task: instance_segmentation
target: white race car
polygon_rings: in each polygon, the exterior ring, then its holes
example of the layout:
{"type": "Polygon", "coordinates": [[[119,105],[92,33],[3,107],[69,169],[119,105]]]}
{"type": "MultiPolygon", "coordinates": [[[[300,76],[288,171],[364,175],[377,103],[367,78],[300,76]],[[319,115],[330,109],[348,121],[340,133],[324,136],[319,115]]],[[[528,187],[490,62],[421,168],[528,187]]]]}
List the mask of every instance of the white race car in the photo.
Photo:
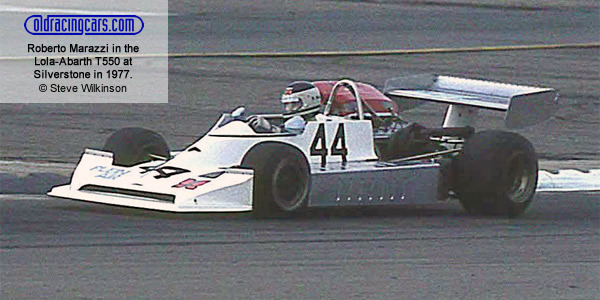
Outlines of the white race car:
{"type": "MultiPolygon", "coordinates": [[[[294,212],[309,207],[372,206],[434,203],[456,196],[469,213],[514,216],[524,212],[534,197],[538,173],[537,157],[531,143],[518,134],[501,131],[485,131],[474,133],[475,117],[479,108],[506,112],[506,127],[521,127],[537,123],[553,115],[557,108],[557,93],[553,89],[504,84],[449,76],[421,75],[387,80],[382,94],[369,85],[346,80],[331,83],[325,94],[324,110],[298,132],[258,133],[249,125],[241,110],[223,115],[205,135],[182,151],[170,152],[163,138],[157,133],[141,128],[123,128],[108,138],[102,150],[86,149],[73,174],[70,184],[53,188],[48,195],[100,203],[174,212],[221,212],[252,211],[259,215],[294,212]],[[396,113],[396,105],[376,105],[389,110],[373,109],[377,101],[392,101],[400,102],[417,99],[450,104],[441,128],[432,129],[402,121],[396,113]],[[344,93],[351,95],[355,105],[340,105],[337,99],[344,93]],[[380,95],[379,99],[363,100],[361,90],[370,95],[380,95]]],[[[275,124],[284,122],[286,115],[262,115],[275,124]]]]}

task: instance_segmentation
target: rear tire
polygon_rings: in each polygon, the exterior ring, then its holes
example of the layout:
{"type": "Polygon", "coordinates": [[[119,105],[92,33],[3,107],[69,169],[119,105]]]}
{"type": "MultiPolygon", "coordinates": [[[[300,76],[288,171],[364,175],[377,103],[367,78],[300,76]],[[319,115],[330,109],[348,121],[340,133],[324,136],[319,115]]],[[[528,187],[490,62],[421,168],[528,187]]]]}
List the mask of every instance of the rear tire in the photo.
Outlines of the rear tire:
{"type": "Polygon", "coordinates": [[[496,215],[514,217],[523,213],[533,200],[537,184],[538,172],[538,165],[535,151],[531,143],[519,134],[500,131],[483,131],[472,136],[464,145],[463,150],[456,160],[455,191],[463,207],[471,214],[484,215],[496,215]]]}
{"type": "Polygon", "coordinates": [[[170,158],[170,150],[163,137],[155,132],[147,129],[134,127],[132,128],[124,128],[119,130],[110,136],[106,141],[103,150],[113,153],[113,165],[122,166],[128,167],[152,160],[151,155],[163,157],[167,159],[170,158]]]}
{"type": "Polygon", "coordinates": [[[286,145],[274,143],[266,143],[253,147],[244,158],[242,162],[242,166],[254,169],[253,206],[253,211],[256,216],[263,217],[272,216],[281,213],[287,213],[296,212],[302,209],[306,206],[306,201],[310,188],[310,168],[303,154],[298,150],[286,145]]]}

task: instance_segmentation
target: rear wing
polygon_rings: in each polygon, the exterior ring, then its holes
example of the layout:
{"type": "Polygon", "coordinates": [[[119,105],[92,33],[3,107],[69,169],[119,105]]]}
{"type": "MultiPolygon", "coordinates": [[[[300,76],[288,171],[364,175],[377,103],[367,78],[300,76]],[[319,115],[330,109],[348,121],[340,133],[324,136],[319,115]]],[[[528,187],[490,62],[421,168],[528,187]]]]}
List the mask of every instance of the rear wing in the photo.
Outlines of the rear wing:
{"type": "Polygon", "coordinates": [[[462,105],[505,112],[505,126],[509,128],[520,128],[536,124],[553,116],[558,109],[558,94],[554,89],[510,84],[440,75],[419,75],[413,76],[393,78],[386,81],[383,94],[396,100],[422,100],[445,103],[453,105],[462,105]]]}

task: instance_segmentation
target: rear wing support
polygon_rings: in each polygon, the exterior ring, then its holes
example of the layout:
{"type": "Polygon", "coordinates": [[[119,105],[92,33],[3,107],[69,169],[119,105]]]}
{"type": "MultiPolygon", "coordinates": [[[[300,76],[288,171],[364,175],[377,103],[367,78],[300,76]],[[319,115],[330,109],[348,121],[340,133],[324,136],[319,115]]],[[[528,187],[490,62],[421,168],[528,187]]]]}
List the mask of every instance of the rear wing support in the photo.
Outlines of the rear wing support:
{"type": "Polygon", "coordinates": [[[385,84],[384,94],[397,101],[408,100],[423,100],[450,104],[444,122],[444,127],[475,126],[476,108],[488,109],[505,112],[505,126],[509,128],[522,128],[539,123],[553,116],[558,109],[558,94],[554,89],[501,83],[479,80],[429,74],[388,79],[385,84]]]}

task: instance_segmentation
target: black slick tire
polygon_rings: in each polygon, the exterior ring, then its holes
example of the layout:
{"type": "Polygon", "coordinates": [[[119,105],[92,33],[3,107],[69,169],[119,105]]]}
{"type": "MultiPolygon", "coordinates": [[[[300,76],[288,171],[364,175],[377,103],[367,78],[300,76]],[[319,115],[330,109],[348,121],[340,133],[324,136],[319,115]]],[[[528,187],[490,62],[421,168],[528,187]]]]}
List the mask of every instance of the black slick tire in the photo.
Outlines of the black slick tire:
{"type": "Polygon", "coordinates": [[[490,215],[514,217],[523,213],[532,202],[537,184],[538,172],[538,163],[534,148],[530,142],[519,134],[501,131],[483,131],[476,134],[464,143],[463,152],[457,157],[454,182],[454,189],[462,205],[470,214],[481,215],[490,215]]]}
{"type": "Polygon", "coordinates": [[[113,153],[113,165],[122,166],[128,167],[152,160],[152,156],[162,157],[166,159],[170,158],[170,150],[164,138],[156,132],[143,128],[131,127],[133,128],[124,128],[119,130],[110,136],[106,141],[102,150],[113,153]]]}
{"type": "Polygon", "coordinates": [[[276,143],[263,143],[254,147],[247,153],[242,162],[242,167],[252,168],[254,172],[253,199],[253,212],[256,217],[268,217],[300,211],[305,208],[310,188],[310,168],[303,154],[298,150],[288,145],[276,143]]]}

